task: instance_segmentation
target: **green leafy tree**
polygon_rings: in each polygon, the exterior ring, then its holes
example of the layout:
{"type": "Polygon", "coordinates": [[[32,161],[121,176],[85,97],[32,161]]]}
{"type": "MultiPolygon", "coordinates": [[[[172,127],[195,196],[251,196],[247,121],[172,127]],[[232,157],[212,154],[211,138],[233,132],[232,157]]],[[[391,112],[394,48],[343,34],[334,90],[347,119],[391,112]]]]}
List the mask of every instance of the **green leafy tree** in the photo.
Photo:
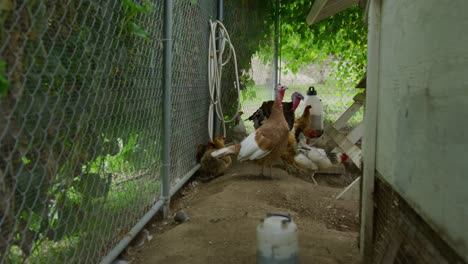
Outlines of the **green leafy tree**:
{"type": "MultiPolygon", "coordinates": [[[[306,18],[311,6],[311,1],[306,1],[282,0],[280,10],[280,26],[281,42],[280,44],[282,59],[285,63],[283,70],[288,69],[295,73],[303,66],[312,63],[320,63],[331,57],[337,58],[338,60],[330,77],[341,87],[353,85],[361,78],[365,70],[366,61],[367,39],[367,30],[363,19],[364,15],[364,10],[356,6],[350,8],[318,23],[310,26],[306,22],[306,18]]],[[[268,27],[269,31],[263,35],[264,39],[260,43],[259,56],[265,61],[271,60],[274,50],[272,43],[272,39],[274,35],[274,0],[269,2],[270,10],[270,14],[264,22],[268,27]]]]}

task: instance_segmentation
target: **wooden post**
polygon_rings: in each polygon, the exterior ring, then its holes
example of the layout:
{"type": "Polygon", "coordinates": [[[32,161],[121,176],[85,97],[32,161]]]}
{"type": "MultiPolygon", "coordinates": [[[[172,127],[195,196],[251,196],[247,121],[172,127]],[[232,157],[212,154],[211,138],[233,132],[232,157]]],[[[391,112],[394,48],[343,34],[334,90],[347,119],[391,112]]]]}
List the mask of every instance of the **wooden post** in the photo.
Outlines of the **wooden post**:
{"type": "Polygon", "coordinates": [[[368,2],[369,6],[368,43],[368,54],[366,94],[366,106],[364,119],[365,125],[363,140],[363,159],[364,165],[362,183],[362,195],[360,248],[364,263],[371,263],[372,259],[373,241],[373,228],[374,202],[373,198],[375,173],[376,169],[376,155],[378,103],[379,80],[380,50],[381,11],[381,0],[372,0],[368,2]]]}

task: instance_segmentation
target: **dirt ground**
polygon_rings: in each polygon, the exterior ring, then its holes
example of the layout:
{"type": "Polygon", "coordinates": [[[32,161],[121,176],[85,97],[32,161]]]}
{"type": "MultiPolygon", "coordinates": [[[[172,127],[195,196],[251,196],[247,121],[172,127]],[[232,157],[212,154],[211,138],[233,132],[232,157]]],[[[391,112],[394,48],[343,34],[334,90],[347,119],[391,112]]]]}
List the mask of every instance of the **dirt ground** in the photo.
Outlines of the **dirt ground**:
{"type": "MultiPolygon", "coordinates": [[[[255,263],[256,245],[256,227],[267,213],[290,213],[298,228],[301,263],[360,263],[357,241],[359,226],[358,209],[358,201],[338,201],[333,198],[343,189],[314,184],[289,174],[278,168],[273,168],[273,180],[256,176],[261,169],[255,164],[243,163],[234,165],[225,175],[208,183],[199,183],[195,180],[185,187],[174,201],[173,213],[183,209],[191,218],[185,223],[176,224],[172,218],[166,222],[159,220],[152,221],[147,227],[151,240],[139,246],[130,247],[122,257],[132,263],[255,263]]],[[[336,176],[328,176],[324,178],[316,176],[318,184],[327,184],[327,178],[336,176]]],[[[338,185],[335,180],[332,185],[338,185]]]]}

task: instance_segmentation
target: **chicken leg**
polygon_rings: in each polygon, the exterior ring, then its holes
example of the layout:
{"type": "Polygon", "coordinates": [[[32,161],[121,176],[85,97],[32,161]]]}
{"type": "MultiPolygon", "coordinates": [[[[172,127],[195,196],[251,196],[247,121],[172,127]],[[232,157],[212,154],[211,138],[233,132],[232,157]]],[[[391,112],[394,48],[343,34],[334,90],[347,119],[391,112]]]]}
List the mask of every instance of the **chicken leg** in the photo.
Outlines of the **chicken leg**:
{"type": "Polygon", "coordinates": [[[315,176],[315,172],[313,172],[310,177],[311,177],[311,178],[315,185],[319,185],[318,184],[315,179],[314,176],[315,176]]]}
{"type": "Polygon", "coordinates": [[[263,177],[268,179],[272,179],[272,165],[273,164],[269,163],[270,168],[270,172],[269,176],[265,175],[264,170],[266,165],[267,167],[268,165],[269,164],[262,163],[261,167],[262,166],[261,174],[260,172],[259,177],[263,177]]]}
{"type": "Polygon", "coordinates": [[[262,162],[261,167],[261,171],[259,175],[257,176],[262,177],[264,176],[264,165],[262,162]]]}
{"type": "Polygon", "coordinates": [[[270,169],[270,178],[274,178],[272,176],[272,164],[270,161],[270,167],[269,165],[270,169]]]}
{"type": "Polygon", "coordinates": [[[297,166],[296,162],[294,162],[291,164],[289,164],[286,160],[282,159],[283,165],[284,165],[284,169],[288,172],[288,174],[292,175],[294,174],[298,175],[305,174],[306,172],[306,171],[302,169],[298,166],[297,166]]]}

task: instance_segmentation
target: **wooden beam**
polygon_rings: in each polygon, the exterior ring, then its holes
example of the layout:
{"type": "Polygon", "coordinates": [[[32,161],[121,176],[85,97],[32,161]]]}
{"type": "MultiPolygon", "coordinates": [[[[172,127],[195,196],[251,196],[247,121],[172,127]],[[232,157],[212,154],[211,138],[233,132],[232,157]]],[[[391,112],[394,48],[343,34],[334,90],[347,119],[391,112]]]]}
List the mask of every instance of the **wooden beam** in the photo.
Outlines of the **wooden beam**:
{"type": "Polygon", "coordinates": [[[364,129],[364,122],[360,122],[347,136],[348,140],[352,142],[354,144],[356,144],[357,141],[362,138],[363,133],[364,129]]]}
{"type": "Polygon", "coordinates": [[[312,25],[313,24],[323,8],[326,4],[328,0],[315,0],[315,1],[306,19],[306,21],[308,25],[312,25]]]}
{"type": "Polygon", "coordinates": [[[347,9],[358,3],[358,0],[328,0],[327,4],[324,7],[320,12],[316,19],[315,18],[314,23],[318,23],[338,13],[342,12],[347,9]]]}
{"type": "Polygon", "coordinates": [[[344,113],[343,113],[333,125],[334,128],[340,130],[347,122],[362,106],[362,104],[354,102],[344,113]]]}
{"type": "Polygon", "coordinates": [[[361,177],[359,176],[339,194],[337,195],[336,200],[342,199],[351,200],[356,200],[359,199],[359,193],[360,181],[361,177]]]}
{"type": "Polygon", "coordinates": [[[345,152],[348,156],[355,164],[358,168],[361,168],[361,149],[358,147],[345,136],[333,127],[329,127],[327,130],[327,135],[336,143],[339,148],[345,152]]]}
{"type": "Polygon", "coordinates": [[[381,16],[382,0],[373,0],[369,2],[368,45],[368,53],[366,95],[366,106],[364,119],[365,127],[363,138],[363,161],[364,165],[362,182],[361,221],[360,247],[363,263],[372,263],[373,239],[373,233],[374,199],[373,199],[376,168],[377,123],[378,111],[378,97],[380,69],[379,70],[380,60],[381,20],[381,16]]]}

